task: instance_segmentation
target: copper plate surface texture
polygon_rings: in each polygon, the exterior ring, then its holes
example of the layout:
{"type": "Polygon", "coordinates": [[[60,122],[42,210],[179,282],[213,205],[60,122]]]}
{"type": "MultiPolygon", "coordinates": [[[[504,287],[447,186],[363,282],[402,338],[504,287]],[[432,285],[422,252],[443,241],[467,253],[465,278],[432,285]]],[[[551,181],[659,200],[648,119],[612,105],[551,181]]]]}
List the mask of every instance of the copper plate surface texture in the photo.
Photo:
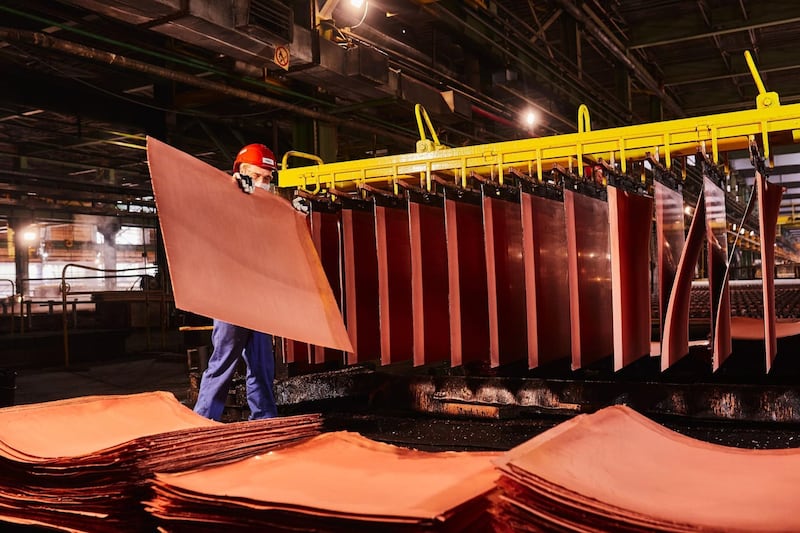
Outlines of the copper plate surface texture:
{"type": "Polygon", "coordinates": [[[717,370],[732,352],[730,329],[731,310],[730,303],[730,290],[727,276],[729,264],[728,259],[727,226],[725,199],[725,192],[711,180],[707,176],[704,180],[704,193],[706,212],[707,258],[712,327],[712,351],[713,371],[717,370]]]}
{"type": "Polygon", "coordinates": [[[775,250],[776,228],[783,192],[783,187],[769,182],[760,172],[756,172],[755,179],[755,186],[757,191],[761,248],[760,252],[761,258],[762,285],[764,314],[764,327],[766,372],[769,372],[777,354],[775,297],[775,250]]]}
{"type": "Polygon", "coordinates": [[[378,268],[376,247],[374,210],[349,209],[342,209],[343,262],[345,285],[345,316],[347,328],[355,351],[347,355],[347,363],[351,364],[380,358],[380,338],[378,268]]]}
{"type": "Polygon", "coordinates": [[[407,210],[398,208],[375,205],[376,232],[376,246],[378,270],[381,353],[381,363],[385,365],[410,360],[413,356],[412,305],[411,290],[411,253],[407,210]]]}
{"type": "Polygon", "coordinates": [[[610,219],[611,260],[612,268],[612,295],[614,342],[614,370],[618,371],[638,359],[650,354],[651,319],[649,266],[650,262],[650,251],[651,223],[653,216],[653,198],[628,192],[609,185],[607,189],[610,219]]]}
{"type": "Polygon", "coordinates": [[[610,246],[608,207],[607,202],[568,190],[564,190],[564,201],[566,217],[569,269],[572,369],[576,370],[612,354],[614,348],[612,316],[612,300],[610,246]]]}
{"type": "MultiPolygon", "coordinates": [[[[342,310],[342,274],[340,270],[340,244],[341,240],[340,229],[341,214],[339,208],[332,212],[325,210],[315,210],[315,203],[312,202],[309,216],[311,221],[310,228],[313,243],[318,254],[327,279],[338,307],[342,310]]],[[[340,362],[344,360],[343,352],[315,344],[311,350],[311,364],[321,364],[331,360],[340,362]]]]}
{"type": "Polygon", "coordinates": [[[410,200],[408,209],[411,256],[414,354],[413,359],[415,367],[450,359],[450,346],[449,319],[447,247],[445,232],[445,217],[443,207],[426,204],[410,200]]]}
{"type": "Polygon", "coordinates": [[[155,139],[147,137],[148,160],[173,287],[176,307],[274,335],[346,351],[353,350],[334,296],[310,237],[304,217],[285,200],[260,189],[251,194],[243,194],[236,186],[231,176],[155,139]]]}
{"type": "Polygon", "coordinates": [[[664,333],[664,325],[666,318],[669,299],[677,272],[679,263],[685,244],[684,210],[682,193],[673,189],[655,180],[654,189],[655,193],[657,264],[657,282],[659,333],[662,337],[664,333]]]}
{"type": "Polygon", "coordinates": [[[689,324],[691,285],[694,274],[705,239],[705,227],[706,221],[704,196],[701,192],[698,198],[683,250],[680,256],[677,269],[668,302],[661,347],[661,370],[664,371],[689,353],[689,324]]]}
{"type": "Polygon", "coordinates": [[[531,509],[554,517],[548,528],[594,531],[732,531],[771,532],[800,530],[800,514],[796,510],[800,489],[800,450],[752,450],[726,447],[692,439],[667,429],[624,406],[613,406],[589,415],[580,415],[509,451],[497,463],[507,479],[513,481],[520,493],[508,495],[531,509]]]}
{"type": "Polygon", "coordinates": [[[489,309],[490,354],[491,366],[495,367],[528,357],[525,282],[525,268],[523,257],[521,208],[519,203],[490,197],[484,187],[483,198],[483,219],[486,248],[486,263],[489,309]]]}
{"type": "Polygon", "coordinates": [[[525,274],[526,309],[528,320],[528,365],[530,369],[556,360],[570,357],[570,311],[567,244],[564,203],[549,199],[521,192],[521,209],[525,274]]]}
{"type": "Polygon", "coordinates": [[[447,243],[450,325],[451,366],[458,366],[472,361],[489,360],[488,296],[487,287],[485,251],[482,224],[482,211],[480,205],[456,199],[450,199],[446,190],[445,209],[447,243]]]}
{"type": "Polygon", "coordinates": [[[492,491],[498,475],[491,462],[500,454],[488,452],[423,452],[376,442],[354,433],[336,432],[321,435],[303,443],[229,465],[180,474],[158,475],[156,484],[212,501],[217,498],[246,505],[250,509],[269,511],[282,510],[342,517],[382,519],[388,522],[414,519],[436,520],[466,502],[492,491]]]}

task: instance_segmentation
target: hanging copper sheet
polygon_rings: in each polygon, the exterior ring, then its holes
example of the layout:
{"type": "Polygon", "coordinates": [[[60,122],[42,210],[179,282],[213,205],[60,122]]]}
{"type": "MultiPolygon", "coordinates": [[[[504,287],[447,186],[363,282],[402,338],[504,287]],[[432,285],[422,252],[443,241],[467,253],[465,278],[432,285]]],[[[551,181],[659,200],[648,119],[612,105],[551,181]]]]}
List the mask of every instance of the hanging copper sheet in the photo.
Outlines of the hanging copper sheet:
{"type": "Polygon", "coordinates": [[[666,370],[689,352],[689,315],[691,291],[691,284],[705,238],[706,217],[704,195],[701,191],[696,204],[693,217],[678,264],[667,307],[661,350],[661,371],[666,370]]]}
{"type": "Polygon", "coordinates": [[[800,515],[796,511],[800,465],[800,450],[751,450],[727,447],[701,441],[673,432],[624,406],[613,406],[589,415],[579,415],[507,452],[497,464],[503,474],[499,484],[503,491],[498,503],[514,502],[517,531],[706,531],[771,532],[800,530],[800,515]]]}
{"type": "Polygon", "coordinates": [[[653,211],[653,198],[626,191],[613,186],[608,186],[608,200],[610,231],[612,275],[612,293],[614,352],[614,368],[616,372],[634,361],[650,353],[651,324],[649,270],[650,254],[649,249],[653,211]]]}
{"type": "Polygon", "coordinates": [[[442,198],[436,195],[424,194],[408,191],[409,201],[408,206],[411,255],[414,355],[413,359],[415,366],[437,362],[450,359],[450,349],[447,247],[445,231],[445,218],[442,198]]]}
{"type": "Polygon", "coordinates": [[[572,369],[576,370],[614,353],[610,248],[608,212],[608,204],[604,201],[565,189],[564,198],[567,234],[569,269],[572,369]]]}
{"type": "Polygon", "coordinates": [[[663,338],[668,303],[678,268],[678,264],[684,249],[685,241],[684,214],[683,197],[682,192],[677,191],[658,181],[655,181],[656,234],[657,238],[657,286],[659,321],[659,338],[663,338]]]}
{"type": "Polygon", "coordinates": [[[783,193],[783,187],[769,182],[758,170],[755,175],[755,184],[758,196],[759,228],[761,245],[762,285],[763,294],[766,371],[769,373],[777,353],[775,299],[775,286],[774,275],[775,255],[774,250],[776,234],[776,226],[783,193]]]}
{"type": "MultiPolygon", "coordinates": [[[[337,203],[326,201],[319,202],[311,200],[309,214],[312,240],[316,249],[339,309],[342,310],[342,277],[340,268],[341,244],[340,222],[341,218],[341,206],[337,203]]],[[[321,364],[328,361],[339,362],[344,362],[344,355],[341,351],[314,345],[311,351],[311,364],[321,364]]]]}
{"type": "Polygon", "coordinates": [[[474,192],[447,188],[445,192],[445,213],[447,244],[447,261],[448,265],[451,365],[455,367],[472,361],[489,360],[488,294],[487,289],[486,264],[482,222],[481,196],[474,192]]]}
{"type": "Polygon", "coordinates": [[[528,366],[532,368],[570,356],[570,323],[567,242],[564,205],[562,200],[547,198],[521,191],[521,211],[525,273],[526,311],[528,319],[528,366]]]}
{"type": "Polygon", "coordinates": [[[375,196],[376,247],[378,271],[378,283],[381,363],[385,365],[410,360],[413,356],[412,305],[411,290],[411,254],[407,203],[404,199],[375,196]]]}
{"type": "Polygon", "coordinates": [[[231,176],[148,136],[148,160],[173,286],[176,306],[182,309],[274,335],[347,351],[353,350],[336,301],[309,234],[305,219],[284,199],[259,189],[252,194],[244,194],[236,186],[231,176]]]}
{"type": "Polygon", "coordinates": [[[732,352],[730,325],[731,316],[729,283],[727,278],[728,260],[727,225],[725,199],[725,192],[708,177],[704,177],[704,192],[706,212],[706,230],[709,290],[711,309],[712,344],[713,370],[716,371],[732,352]]]}
{"type": "Polygon", "coordinates": [[[522,222],[519,191],[515,189],[499,187],[484,183],[481,187],[482,192],[483,220],[486,249],[486,263],[489,309],[490,352],[491,366],[494,367],[521,359],[527,359],[528,351],[525,282],[525,267],[523,259],[523,247],[522,222]]]}
{"type": "Polygon", "coordinates": [[[372,201],[356,200],[341,198],[343,208],[341,213],[343,242],[343,261],[345,296],[345,321],[355,351],[347,356],[348,365],[380,358],[380,336],[378,270],[375,230],[374,205],[372,201]]]}

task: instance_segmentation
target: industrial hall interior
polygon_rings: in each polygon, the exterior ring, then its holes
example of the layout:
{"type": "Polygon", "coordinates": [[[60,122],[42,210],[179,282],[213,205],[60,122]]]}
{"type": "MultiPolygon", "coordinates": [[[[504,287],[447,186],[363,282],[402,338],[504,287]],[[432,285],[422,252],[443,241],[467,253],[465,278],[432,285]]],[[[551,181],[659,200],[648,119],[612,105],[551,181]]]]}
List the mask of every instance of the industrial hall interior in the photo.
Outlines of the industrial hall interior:
{"type": "Polygon", "coordinates": [[[800,2],[769,0],[0,0],[0,530],[87,532],[325,531],[330,532],[705,531],[800,531],[800,225],[800,2]]]}

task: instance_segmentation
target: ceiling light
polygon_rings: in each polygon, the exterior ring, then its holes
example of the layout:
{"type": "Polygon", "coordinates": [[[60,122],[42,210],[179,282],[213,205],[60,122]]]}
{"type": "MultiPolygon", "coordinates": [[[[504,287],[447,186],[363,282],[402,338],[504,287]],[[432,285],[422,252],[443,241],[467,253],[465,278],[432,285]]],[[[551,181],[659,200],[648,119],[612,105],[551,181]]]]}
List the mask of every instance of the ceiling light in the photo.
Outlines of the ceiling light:
{"type": "Polygon", "coordinates": [[[534,112],[530,110],[528,110],[525,115],[525,124],[529,127],[533,127],[533,124],[534,126],[536,120],[536,116],[534,112]]]}
{"type": "Polygon", "coordinates": [[[363,6],[364,2],[364,0],[350,0],[350,4],[355,8],[360,8],[363,6]]]}

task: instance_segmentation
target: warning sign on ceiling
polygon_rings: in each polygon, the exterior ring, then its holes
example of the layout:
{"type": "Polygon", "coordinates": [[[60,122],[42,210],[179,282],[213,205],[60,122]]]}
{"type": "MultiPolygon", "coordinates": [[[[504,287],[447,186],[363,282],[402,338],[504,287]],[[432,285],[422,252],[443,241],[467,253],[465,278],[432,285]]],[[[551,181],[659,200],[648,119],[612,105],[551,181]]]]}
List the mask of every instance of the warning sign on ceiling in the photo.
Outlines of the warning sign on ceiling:
{"type": "Polygon", "coordinates": [[[290,55],[289,50],[287,46],[276,46],[274,54],[274,63],[279,67],[288,70],[290,61],[290,55]]]}

